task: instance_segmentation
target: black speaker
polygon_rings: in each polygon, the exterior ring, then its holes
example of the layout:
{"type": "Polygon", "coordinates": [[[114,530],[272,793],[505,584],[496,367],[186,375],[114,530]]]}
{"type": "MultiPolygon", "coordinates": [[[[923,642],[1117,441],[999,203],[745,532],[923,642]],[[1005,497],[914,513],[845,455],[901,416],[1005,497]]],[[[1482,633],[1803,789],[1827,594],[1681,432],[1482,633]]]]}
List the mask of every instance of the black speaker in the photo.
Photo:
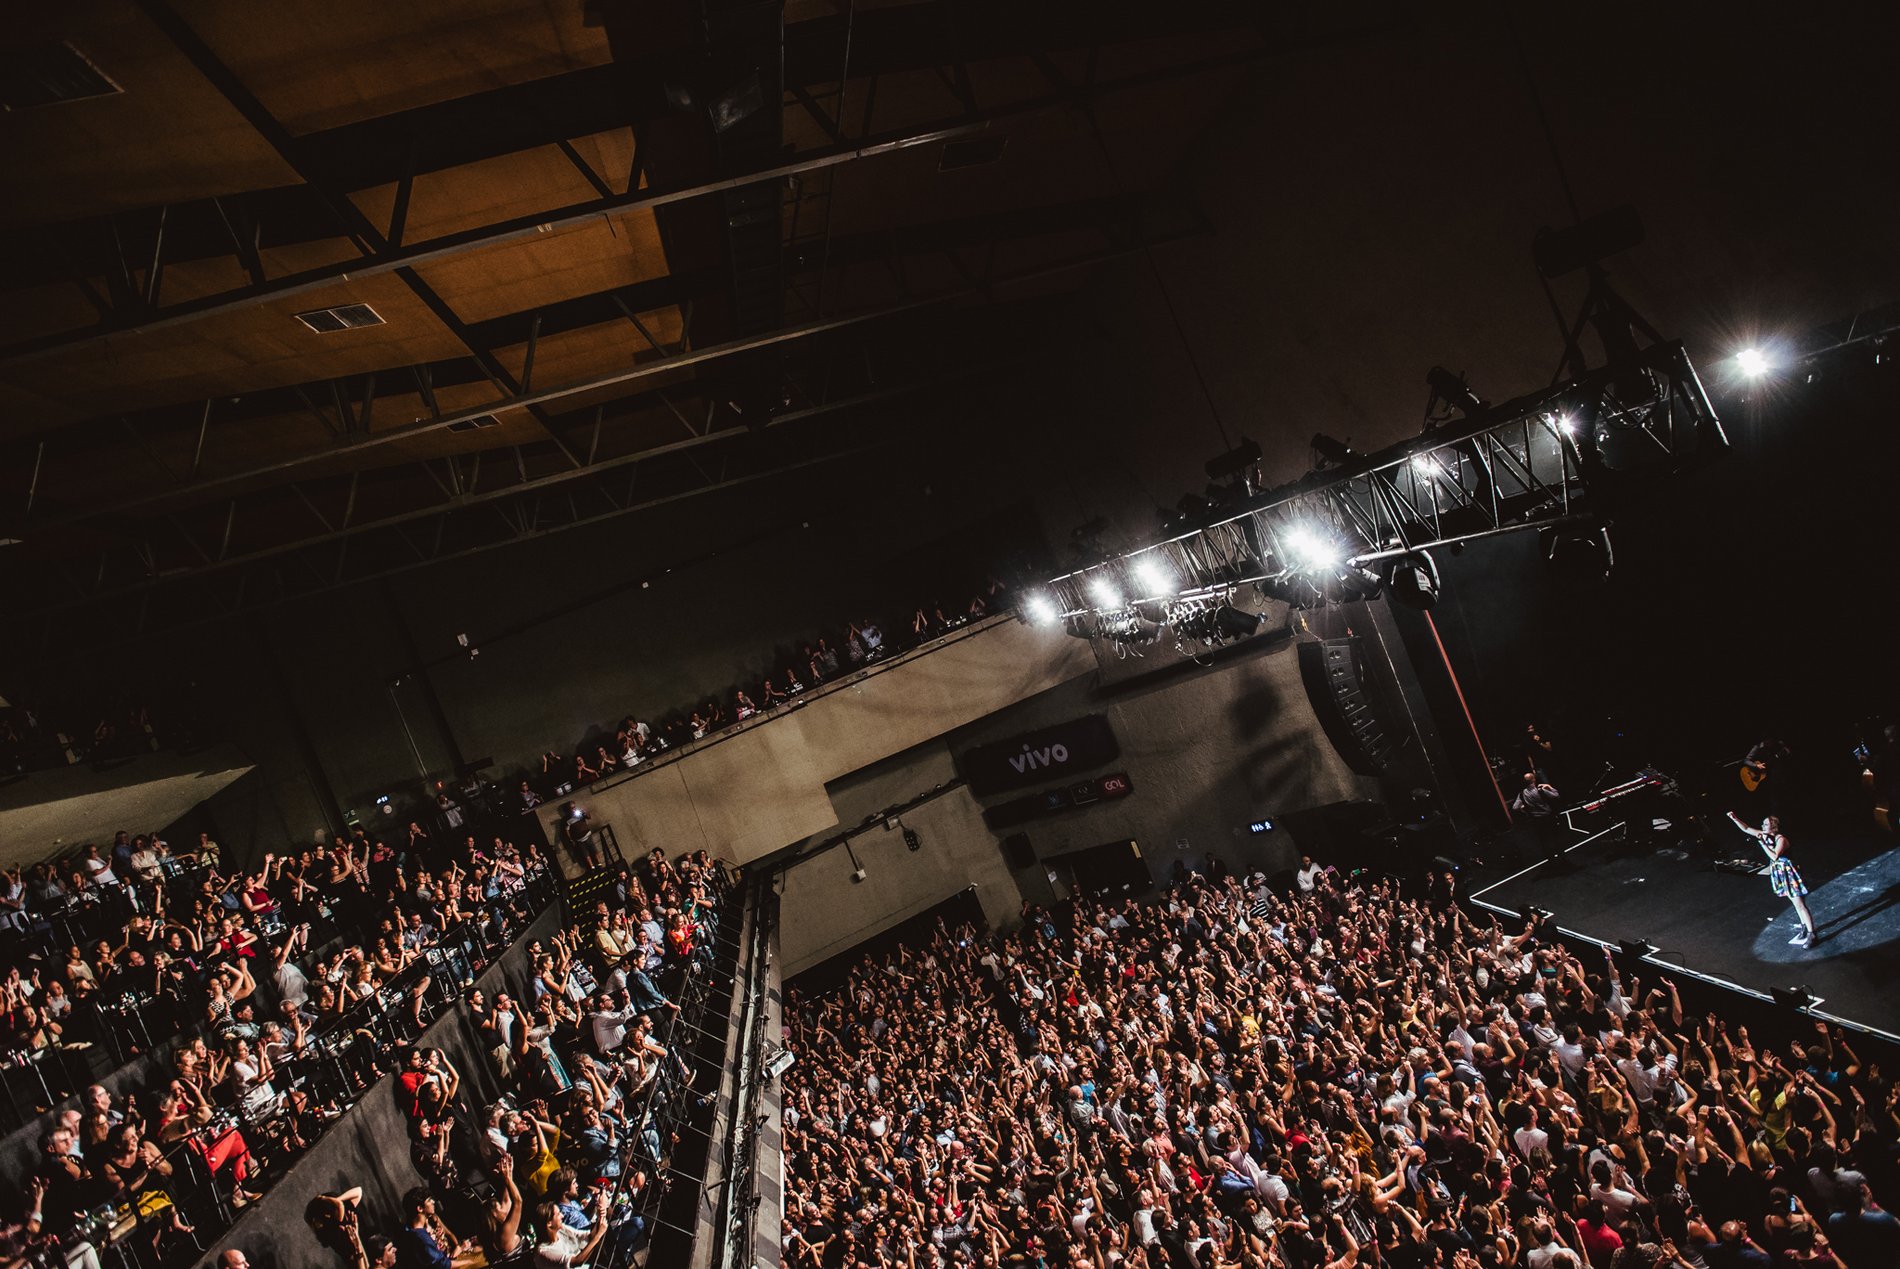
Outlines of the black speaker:
{"type": "Polygon", "coordinates": [[[1013,869],[1024,869],[1034,867],[1038,862],[1035,850],[1027,834],[1015,833],[1004,838],[1002,845],[1007,860],[1013,869]]]}
{"type": "Polygon", "coordinates": [[[1354,770],[1367,775],[1379,775],[1400,740],[1386,727],[1363,680],[1356,637],[1300,644],[1299,655],[1301,674],[1317,717],[1336,748],[1354,770]]]}

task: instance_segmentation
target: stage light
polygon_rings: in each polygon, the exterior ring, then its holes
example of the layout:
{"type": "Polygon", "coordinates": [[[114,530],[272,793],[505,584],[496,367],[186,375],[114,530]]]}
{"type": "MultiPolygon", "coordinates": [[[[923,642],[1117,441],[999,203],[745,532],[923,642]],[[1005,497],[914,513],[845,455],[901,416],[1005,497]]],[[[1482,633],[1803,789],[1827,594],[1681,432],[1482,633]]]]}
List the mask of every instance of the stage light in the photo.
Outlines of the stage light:
{"type": "Polygon", "coordinates": [[[1614,551],[1607,528],[1551,528],[1539,530],[1540,546],[1549,565],[1575,580],[1585,582],[1600,582],[1608,577],[1614,566],[1614,551]]]}
{"type": "Polygon", "coordinates": [[[1223,604],[1212,613],[1212,625],[1222,638],[1243,639],[1251,636],[1257,632],[1264,619],[1261,615],[1223,604]]]}
{"type": "Polygon", "coordinates": [[[1427,382],[1433,393],[1433,406],[1440,402],[1458,410],[1466,419],[1476,419],[1489,409],[1489,404],[1472,391],[1463,375],[1455,375],[1441,366],[1434,366],[1428,371],[1427,382]]]}
{"type": "Polygon", "coordinates": [[[1119,589],[1111,578],[1103,572],[1091,579],[1089,585],[1089,592],[1097,607],[1104,610],[1121,608],[1124,604],[1124,599],[1119,589]]]}
{"type": "Polygon", "coordinates": [[[1442,473],[1442,469],[1435,457],[1429,454],[1422,454],[1412,457],[1411,465],[1418,474],[1427,478],[1436,477],[1442,473]]]}
{"type": "Polygon", "coordinates": [[[1572,436],[1576,435],[1578,427],[1574,417],[1568,413],[1560,413],[1557,419],[1559,428],[1565,435],[1572,436]]]}
{"type": "Polygon", "coordinates": [[[1262,457],[1262,451],[1256,442],[1244,437],[1237,446],[1223,454],[1207,461],[1203,466],[1207,476],[1212,481],[1224,481],[1236,476],[1245,476],[1262,457]]]}
{"type": "Polygon", "coordinates": [[[1657,946],[1643,938],[1629,939],[1618,940],[1618,950],[1629,959],[1638,960],[1653,954],[1658,950],[1657,946]]]}
{"type": "Polygon", "coordinates": [[[1175,587],[1170,571],[1160,559],[1153,555],[1146,555],[1137,559],[1133,566],[1134,575],[1145,596],[1157,596],[1173,594],[1175,587]]]}
{"type": "Polygon", "coordinates": [[[1735,357],[1735,362],[1739,371],[1748,378],[1758,378],[1768,372],[1771,366],[1767,355],[1758,348],[1751,347],[1741,350],[1735,357]]]}
{"type": "Polygon", "coordinates": [[[1338,568],[1345,557],[1338,545],[1307,526],[1295,526],[1286,536],[1286,547],[1296,567],[1310,572],[1338,568]]]}
{"type": "Polygon", "coordinates": [[[1823,998],[1815,994],[1805,984],[1795,988],[1771,987],[1771,995],[1775,1002],[1782,1007],[1805,1013],[1814,1006],[1822,1003],[1823,998]]]}
{"type": "Polygon", "coordinates": [[[1339,464],[1347,463],[1358,455],[1347,444],[1322,433],[1315,433],[1310,442],[1312,449],[1326,461],[1339,464]]]}
{"type": "Polygon", "coordinates": [[[1093,639],[1101,633],[1100,623],[1094,615],[1089,613],[1079,613],[1065,618],[1063,622],[1064,631],[1071,636],[1083,639],[1093,639]]]}
{"type": "Polygon", "coordinates": [[[1434,561],[1428,552],[1418,551],[1395,558],[1388,566],[1384,580],[1394,600],[1406,606],[1421,610],[1429,610],[1435,605],[1440,589],[1440,577],[1434,561]]]}
{"type": "Polygon", "coordinates": [[[1036,592],[1031,594],[1025,599],[1024,606],[1025,616],[1030,624],[1040,626],[1052,626],[1060,620],[1060,612],[1054,601],[1047,594],[1036,592]]]}
{"type": "Polygon", "coordinates": [[[1100,635],[1122,648],[1128,649],[1144,647],[1158,641],[1164,631],[1161,624],[1144,616],[1136,609],[1128,608],[1103,616],[1099,624],[1100,635]]]}

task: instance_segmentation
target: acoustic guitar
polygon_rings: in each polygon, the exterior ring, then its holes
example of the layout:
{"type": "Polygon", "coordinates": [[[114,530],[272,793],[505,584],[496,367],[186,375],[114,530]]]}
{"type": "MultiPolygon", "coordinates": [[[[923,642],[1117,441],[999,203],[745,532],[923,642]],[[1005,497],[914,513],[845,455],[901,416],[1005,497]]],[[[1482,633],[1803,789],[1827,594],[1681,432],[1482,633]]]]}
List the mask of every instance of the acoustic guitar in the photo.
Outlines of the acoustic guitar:
{"type": "Polygon", "coordinates": [[[1768,780],[1770,772],[1768,764],[1743,760],[1738,766],[1738,774],[1742,784],[1748,792],[1755,792],[1768,780]]]}

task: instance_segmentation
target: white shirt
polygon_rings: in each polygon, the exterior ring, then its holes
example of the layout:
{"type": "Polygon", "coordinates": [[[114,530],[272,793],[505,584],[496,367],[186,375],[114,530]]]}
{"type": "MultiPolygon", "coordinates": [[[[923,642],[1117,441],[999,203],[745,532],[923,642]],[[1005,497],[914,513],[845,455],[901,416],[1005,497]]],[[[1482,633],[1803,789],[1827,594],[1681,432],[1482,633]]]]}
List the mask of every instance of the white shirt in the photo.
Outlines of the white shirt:
{"type": "Polygon", "coordinates": [[[1581,1042],[1573,1043],[1566,1040],[1560,1040],[1552,1047],[1562,1069],[1573,1078],[1581,1074],[1587,1063],[1587,1055],[1581,1042]]]}
{"type": "Polygon", "coordinates": [[[275,979],[281,999],[296,1005],[301,1005],[307,998],[308,979],[294,961],[287,960],[276,970],[275,979]]]}
{"type": "Polygon", "coordinates": [[[1637,1205],[1638,1197],[1634,1194],[1612,1186],[1608,1187],[1592,1184],[1590,1191],[1591,1198],[1602,1202],[1613,1223],[1620,1225],[1637,1205]]]}
{"type": "Polygon", "coordinates": [[[595,1013],[591,1021],[596,1046],[605,1054],[618,1048],[625,1040],[627,1022],[636,1016],[635,1010],[629,1009],[622,1011],[604,1011],[595,1013]]]}
{"type": "Polygon", "coordinates": [[[573,1269],[576,1265],[575,1256],[587,1245],[588,1237],[579,1230],[564,1226],[551,1239],[536,1246],[533,1259],[538,1269],[573,1269]]]}
{"type": "Polygon", "coordinates": [[[1575,1251],[1554,1241],[1543,1246],[1530,1249],[1527,1254],[1526,1261],[1527,1269],[1583,1269],[1575,1251]]]}

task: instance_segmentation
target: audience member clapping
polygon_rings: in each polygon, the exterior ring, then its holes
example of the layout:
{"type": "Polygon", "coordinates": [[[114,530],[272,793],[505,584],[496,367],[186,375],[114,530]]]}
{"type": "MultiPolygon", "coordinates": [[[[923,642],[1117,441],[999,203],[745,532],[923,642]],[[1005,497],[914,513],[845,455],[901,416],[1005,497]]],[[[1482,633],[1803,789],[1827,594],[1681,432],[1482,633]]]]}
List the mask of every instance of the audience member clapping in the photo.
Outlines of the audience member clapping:
{"type": "Polygon", "coordinates": [[[1777,1054],[1715,1016],[1687,1015],[1672,982],[1626,979],[1610,959],[1591,967],[1547,940],[1539,922],[1512,931],[1381,882],[1366,885],[1313,869],[1290,896],[1196,878],[1153,903],[1075,901],[996,941],[940,926],[928,943],[859,964],[838,992],[788,1009],[788,1042],[800,1059],[785,1080],[786,1263],[799,1266],[1060,1265],[1154,1269],[1340,1269],[1352,1265],[1622,1269],[1817,1264],[1873,1269],[1900,1263],[1900,1227],[1872,1197],[1895,1172],[1895,1090],[1828,1025],[1777,1054]]]}

